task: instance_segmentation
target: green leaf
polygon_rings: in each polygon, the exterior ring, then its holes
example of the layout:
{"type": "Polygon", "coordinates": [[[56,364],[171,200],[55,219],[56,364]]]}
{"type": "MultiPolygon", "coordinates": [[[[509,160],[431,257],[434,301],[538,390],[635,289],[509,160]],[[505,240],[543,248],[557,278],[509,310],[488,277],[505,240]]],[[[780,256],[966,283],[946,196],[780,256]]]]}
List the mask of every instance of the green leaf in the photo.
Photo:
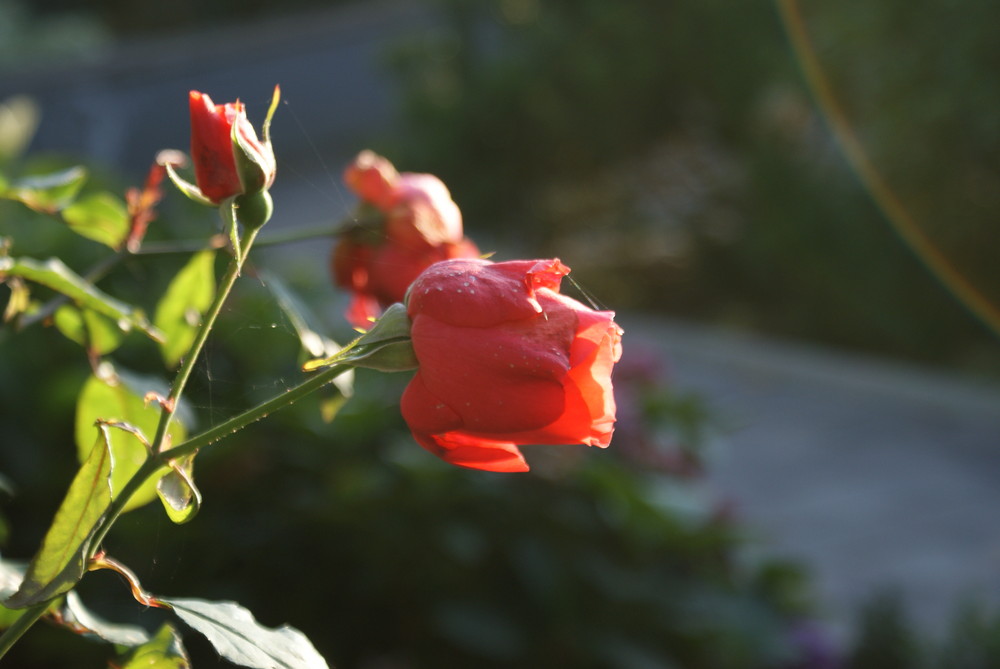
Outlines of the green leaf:
{"type": "Polygon", "coordinates": [[[170,624],[164,624],[158,631],[155,636],[143,645],[135,649],[125,657],[120,669],[190,669],[191,665],[176,630],[170,624]]]}
{"type": "Polygon", "coordinates": [[[174,368],[190,349],[196,337],[201,318],[210,306],[216,292],[214,267],[215,251],[207,250],[196,253],[173,279],[157,306],[154,318],[154,326],[164,334],[164,340],[161,346],[161,352],[168,367],[174,368]]]}
{"type": "Polygon", "coordinates": [[[95,529],[109,507],[112,497],[111,479],[113,470],[109,428],[101,426],[100,434],[71,484],[65,498],[60,506],[39,550],[30,563],[25,576],[17,591],[3,603],[11,608],[23,608],[52,598],[73,588],[85,572],[87,558],[95,529]]]}
{"type": "Polygon", "coordinates": [[[326,669],[328,665],[305,636],[299,631],[291,627],[268,628],[260,625],[248,610],[233,602],[213,602],[201,599],[177,598],[158,600],[174,610],[183,621],[197,631],[205,635],[222,657],[236,664],[257,669],[326,669]]]}
{"type": "Polygon", "coordinates": [[[76,591],[70,591],[66,596],[63,619],[78,630],[113,644],[131,647],[140,646],[148,642],[150,638],[146,630],[138,626],[126,624],[112,623],[104,620],[85,607],[76,591]]]}
{"type": "Polygon", "coordinates": [[[63,209],[62,216],[71,229],[80,235],[106,245],[113,249],[119,249],[128,235],[130,227],[130,220],[126,204],[119,198],[107,192],[100,192],[84,198],[63,209]]]}
{"type": "Polygon", "coordinates": [[[162,340],[162,333],[151,326],[143,312],[106,294],[75,273],[56,257],[45,261],[39,261],[29,258],[0,257],[0,281],[7,275],[20,276],[27,280],[46,286],[68,297],[81,307],[85,307],[114,320],[123,331],[127,331],[133,327],[137,328],[156,341],[162,340]]]}
{"type": "Polygon", "coordinates": [[[20,202],[32,209],[45,213],[54,213],[64,208],[73,201],[88,176],[86,169],[80,165],[59,172],[43,175],[22,178],[7,184],[0,193],[0,197],[20,202]]]}
{"type": "Polygon", "coordinates": [[[181,462],[176,462],[174,467],[160,479],[157,485],[157,492],[169,518],[175,523],[180,524],[186,523],[194,517],[200,508],[202,499],[201,494],[194,483],[192,474],[193,464],[193,456],[189,456],[181,462]]]}
{"type": "Polygon", "coordinates": [[[65,304],[58,308],[54,315],[54,323],[58,330],[69,339],[99,355],[105,355],[118,348],[124,339],[124,334],[118,326],[117,322],[105,316],[90,309],[80,308],[72,304],[65,304]]]}
{"type": "MultiPolygon", "coordinates": [[[[147,406],[144,398],[147,392],[154,391],[159,384],[137,377],[128,376],[129,384],[124,376],[114,373],[106,362],[101,377],[91,376],[85,383],[78,398],[75,422],[75,435],[79,455],[83,458],[86,443],[92,438],[94,426],[98,421],[109,423],[119,422],[128,424],[150,438],[155,434],[161,410],[155,403],[147,406]]],[[[113,491],[116,495],[145,462],[148,452],[141,440],[127,431],[100,425],[101,429],[108,429],[110,446],[116,464],[111,482],[113,491]]],[[[155,475],[139,488],[125,507],[126,511],[146,504],[157,496],[155,475]]],[[[168,444],[180,444],[187,435],[183,424],[175,419],[168,432],[168,444]]],[[[170,470],[162,468],[162,474],[170,470]]]]}

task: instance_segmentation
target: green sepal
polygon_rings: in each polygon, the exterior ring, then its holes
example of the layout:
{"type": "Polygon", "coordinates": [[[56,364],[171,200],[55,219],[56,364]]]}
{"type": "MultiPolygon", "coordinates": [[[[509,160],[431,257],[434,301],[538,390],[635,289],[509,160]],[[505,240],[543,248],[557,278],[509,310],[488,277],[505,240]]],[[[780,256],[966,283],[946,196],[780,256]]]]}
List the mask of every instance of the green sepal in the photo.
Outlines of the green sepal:
{"type": "Polygon", "coordinates": [[[163,165],[166,171],[168,177],[181,192],[184,195],[193,201],[203,205],[215,207],[217,205],[204,195],[198,186],[187,181],[178,175],[170,162],[165,162],[163,165]]]}
{"type": "Polygon", "coordinates": [[[245,116],[239,116],[232,126],[231,137],[236,171],[244,194],[252,194],[267,188],[269,182],[273,177],[275,166],[275,159],[271,145],[267,143],[260,143],[245,116]],[[254,144],[249,143],[240,131],[242,127],[246,128],[253,136],[254,144]]]}
{"type": "Polygon", "coordinates": [[[262,140],[265,146],[270,146],[271,142],[270,133],[270,127],[272,119],[276,111],[280,101],[280,86],[276,85],[273,92],[271,101],[262,125],[262,140]]]}
{"type": "Polygon", "coordinates": [[[339,364],[347,364],[357,367],[364,367],[386,372],[411,370],[419,367],[412,345],[410,334],[411,324],[404,305],[399,302],[390,306],[368,331],[331,356],[325,358],[312,360],[303,365],[303,371],[310,371],[339,364]]]}

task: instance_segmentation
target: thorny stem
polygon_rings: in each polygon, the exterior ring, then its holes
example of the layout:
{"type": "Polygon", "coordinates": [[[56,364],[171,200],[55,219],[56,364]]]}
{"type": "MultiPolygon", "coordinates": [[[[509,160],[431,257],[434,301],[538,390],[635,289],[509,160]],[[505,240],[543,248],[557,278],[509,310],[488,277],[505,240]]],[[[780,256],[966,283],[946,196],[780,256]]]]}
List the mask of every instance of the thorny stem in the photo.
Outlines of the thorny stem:
{"type": "MultiPolygon", "coordinates": [[[[95,555],[104,538],[131,498],[144,483],[172,460],[191,453],[297,400],[331,381],[339,374],[347,370],[349,366],[331,367],[296,387],[241,414],[173,448],[161,450],[173,417],[172,408],[182,395],[196,362],[214,324],[239,275],[260,228],[247,228],[242,242],[243,252],[234,257],[221,281],[213,302],[203,317],[196,338],[177,373],[168,398],[162,404],[163,408],[149,456],[116,496],[96,528],[91,541],[92,551],[88,558],[93,568],[112,568],[126,576],[132,573],[117,562],[111,561],[102,554],[95,555]]],[[[50,600],[29,607],[0,637],[0,659],[4,656],[20,637],[44,615],[51,604],[50,600]]],[[[122,259],[125,254],[116,254],[100,271],[105,272],[122,259]]],[[[129,584],[138,583],[133,576],[129,584]]]]}
{"type": "Polygon", "coordinates": [[[155,435],[151,442],[150,456],[116,496],[103,519],[97,527],[91,544],[95,551],[139,487],[168,461],[161,453],[167,433],[175,413],[171,407],[176,407],[202,349],[227,298],[241,272],[259,229],[248,229],[242,243],[244,251],[233,258],[222,280],[211,305],[204,315],[195,340],[184,359],[172,385],[170,394],[162,404],[162,411],[155,435]]]}
{"type": "MultiPolygon", "coordinates": [[[[166,404],[170,406],[176,406],[184,390],[203,347],[213,327],[214,323],[238,278],[250,250],[259,231],[259,227],[246,230],[245,238],[241,242],[244,251],[234,256],[221,282],[213,302],[203,317],[194,342],[184,359],[172,385],[166,404]]],[[[153,453],[158,453],[162,445],[174,415],[173,411],[164,406],[152,444],[153,453]]]]}
{"type": "MultiPolygon", "coordinates": [[[[274,246],[318,239],[332,238],[351,225],[351,221],[343,221],[337,224],[298,228],[281,233],[266,235],[256,241],[256,248],[274,246]]],[[[227,241],[225,235],[220,234],[205,240],[161,242],[154,242],[146,243],[133,255],[155,255],[181,253],[186,253],[219,248],[226,245],[227,241]]]]}
{"type": "Polygon", "coordinates": [[[351,368],[350,364],[330,366],[302,383],[275,396],[199,434],[172,448],[151,454],[136,473],[115,497],[110,508],[95,533],[92,545],[98,546],[124,508],[131,497],[145,482],[159,470],[167,466],[169,462],[191,454],[277,411],[290,405],[331,382],[338,376],[351,368]]]}
{"type": "Polygon", "coordinates": [[[267,416],[275,411],[286,407],[333,381],[336,377],[350,369],[352,365],[345,364],[330,366],[302,383],[231,418],[191,438],[175,447],[160,453],[159,458],[164,462],[186,456],[235,432],[267,416]]]}

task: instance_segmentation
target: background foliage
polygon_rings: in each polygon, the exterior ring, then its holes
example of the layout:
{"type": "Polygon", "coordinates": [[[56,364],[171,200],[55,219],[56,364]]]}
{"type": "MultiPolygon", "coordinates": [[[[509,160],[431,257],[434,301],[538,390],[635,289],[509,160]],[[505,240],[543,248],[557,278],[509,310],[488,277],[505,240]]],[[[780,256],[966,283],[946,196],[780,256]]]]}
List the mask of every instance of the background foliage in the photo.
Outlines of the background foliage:
{"type": "MultiPolygon", "coordinates": [[[[411,124],[397,150],[454,184],[470,217],[531,245],[541,242],[577,260],[578,271],[611,302],[894,355],[996,372],[995,340],[910,252],[842,156],[806,91],[775,7],[767,3],[634,1],[627,3],[452,0],[446,3],[449,30],[401,49],[395,62],[408,94],[411,124]]],[[[990,111],[1000,91],[994,72],[1000,58],[995,41],[981,27],[997,20],[996,4],[972,0],[931,11],[913,11],[911,3],[811,3],[801,8],[820,61],[847,116],[878,169],[934,246],[996,306],[1000,303],[1000,279],[986,249],[997,246],[999,203],[995,196],[1000,143],[990,111]]]]}

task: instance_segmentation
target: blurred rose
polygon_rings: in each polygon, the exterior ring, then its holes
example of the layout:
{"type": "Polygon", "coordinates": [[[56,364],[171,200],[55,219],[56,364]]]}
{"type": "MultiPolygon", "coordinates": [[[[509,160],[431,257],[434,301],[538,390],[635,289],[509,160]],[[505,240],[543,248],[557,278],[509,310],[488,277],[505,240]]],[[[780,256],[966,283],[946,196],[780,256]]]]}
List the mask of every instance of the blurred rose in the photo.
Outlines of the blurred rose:
{"type": "Polygon", "coordinates": [[[494,263],[476,258],[439,262],[422,273],[412,286],[406,302],[412,323],[412,343],[420,367],[401,398],[402,414],[420,445],[452,464],[492,471],[525,471],[529,468],[517,446],[527,444],[581,444],[606,448],[612,435],[616,412],[610,373],[621,352],[621,331],[609,311],[596,311],[558,292],[561,279],[570,270],[557,260],[535,260],[494,263]]]}
{"type": "Polygon", "coordinates": [[[456,258],[472,258],[479,255],[479,249],[463,235],[461,213],[444,184],[437,177],[428,174],[398,173],[388,160],[369,151],[363,151],[345,171],[344,181],[362,200],[356,223],[339,236],[331,261],[334,280],[337,285],[352,292],[352,300],[347,313],[348,320],[355,326],[364,327],[386,306],[402,300],[407,288],[421,272],[435,262],[456,258]]]}

